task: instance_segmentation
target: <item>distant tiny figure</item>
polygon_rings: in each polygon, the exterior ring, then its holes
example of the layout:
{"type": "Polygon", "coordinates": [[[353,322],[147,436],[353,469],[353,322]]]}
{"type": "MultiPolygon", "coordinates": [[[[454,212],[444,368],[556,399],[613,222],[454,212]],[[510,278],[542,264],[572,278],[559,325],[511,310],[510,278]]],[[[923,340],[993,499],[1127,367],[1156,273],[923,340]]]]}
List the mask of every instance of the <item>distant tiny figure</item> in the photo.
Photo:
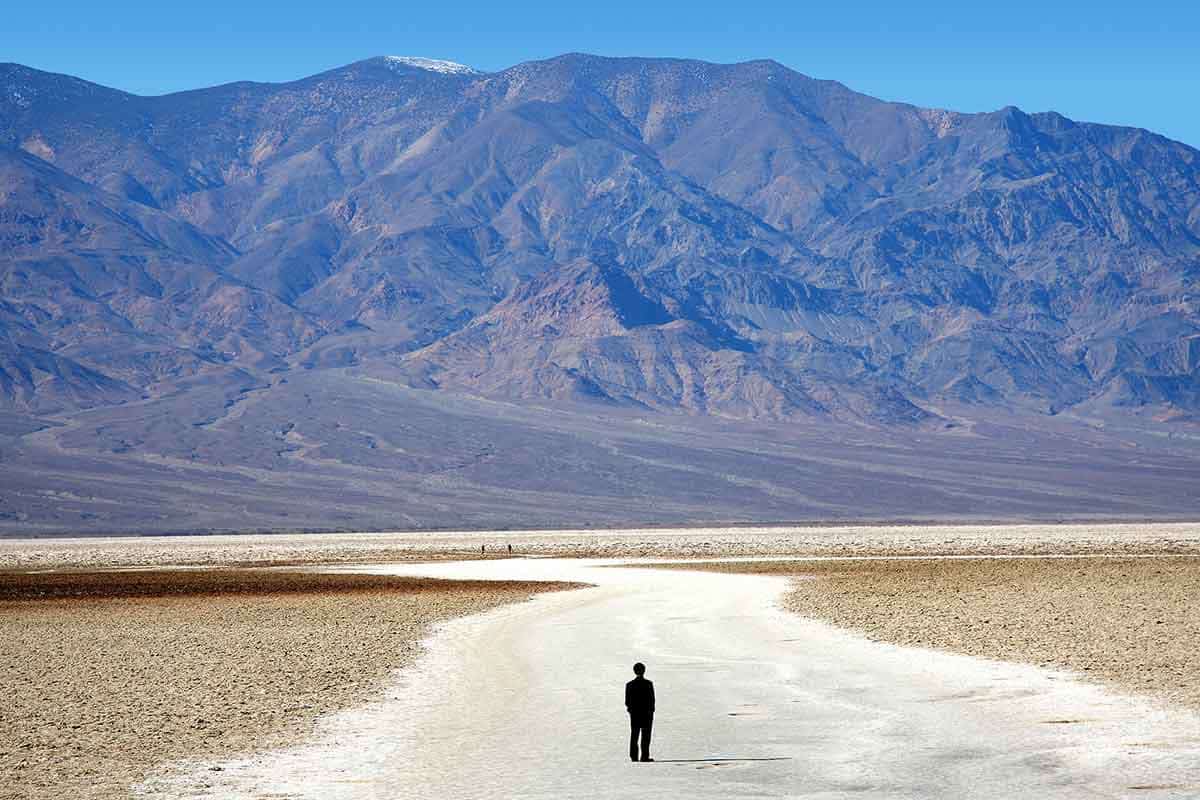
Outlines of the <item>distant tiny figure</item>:
{"type": "Polygon", "coordinates": [[[653,683],[644,678],[645,665],[639,662],[632,667],[636,677],[625,685],[625,704],[630,717],[631,727],[629,753],[632,762],[639,762],[639,735],[640,737],[640,761],[651,762],[650,751],[651,736],[655,706],[655,696],[653,683]]]}
{"type": "Polygon", "coordinates": [[[481,555],[486,553],[486,546],[485,544],[481,544],[481,555]]]}
{"type": "Polygon", "coordinates": [[[511,543],[507,545],[507,550],[510,555],[512,554],[513,550],[511,543]]]}

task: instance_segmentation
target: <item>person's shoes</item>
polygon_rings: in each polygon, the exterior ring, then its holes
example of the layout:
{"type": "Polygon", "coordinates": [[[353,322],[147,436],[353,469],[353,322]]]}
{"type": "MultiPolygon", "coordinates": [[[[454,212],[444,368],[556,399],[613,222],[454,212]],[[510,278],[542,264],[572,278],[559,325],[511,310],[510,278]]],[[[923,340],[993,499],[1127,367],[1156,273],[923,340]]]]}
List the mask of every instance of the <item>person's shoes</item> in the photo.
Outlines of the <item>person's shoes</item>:
{"type": "Polygon", "coordinates": [[[638,759],[635,757],[630,760],[634,763],[638,763],[638,759]]]}
{"type": "Polygon", "coordinates": [[[640,760],[643,762],[652,762],[655,760],[652,758],[644,758],[640,760]]]}

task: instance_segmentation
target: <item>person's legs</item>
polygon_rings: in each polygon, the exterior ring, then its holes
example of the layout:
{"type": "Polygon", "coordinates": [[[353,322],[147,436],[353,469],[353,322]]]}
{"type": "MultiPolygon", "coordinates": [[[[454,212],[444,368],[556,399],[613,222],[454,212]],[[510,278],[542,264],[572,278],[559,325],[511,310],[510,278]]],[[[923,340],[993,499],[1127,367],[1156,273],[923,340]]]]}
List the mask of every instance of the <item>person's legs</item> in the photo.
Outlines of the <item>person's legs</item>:
{"type": "Polygon", "coordinates": [[[642,721],[641,736],[641,759],[643,762],[651,760],[650,755],[650,748],[653,718],[652,716],[648,716],[642,721]]]}
{"type": "Polygon", "coordinates": [[[639,720],[630,714],[630,722],[631,726],[629,752],[631,760],[635,762],[638,761],[638,752],[639,720]]]}

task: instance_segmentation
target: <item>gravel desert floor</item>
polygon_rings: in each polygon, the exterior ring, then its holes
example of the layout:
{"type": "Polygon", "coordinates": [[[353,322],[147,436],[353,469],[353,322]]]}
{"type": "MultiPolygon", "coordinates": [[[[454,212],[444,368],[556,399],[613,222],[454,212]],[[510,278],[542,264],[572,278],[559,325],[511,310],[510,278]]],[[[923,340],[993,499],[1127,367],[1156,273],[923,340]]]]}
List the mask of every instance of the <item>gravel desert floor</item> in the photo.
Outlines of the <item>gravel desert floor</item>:
{"type": "Polygon", "coordinates": [[[215,757],[287,743],[310,733],[320,715],[368,700],[396,669],[411,664],[431,623],[520,601],[555,584],[455,582],[412,578],[239,570],[123,571],[119,572],[0,574],[0,682],[6,695],[0,706],[0,798],[124,798],[149,769],[162,762],[188,757],[215,757]]]}
{"type": "Polygon", "coordinates": [[[0,714],[0,797],[378,797],[420,784],[422,797],[775,796],[966,797],[973,787],[1001,780],[1008,797],[1195,797],[1200,790],[1199,671],[1190,659],[1200,642],[1193,602],[1200,588],[1200,525],[908,526],[205,537],[0,541],[0,673],[9,698],[0,714]],[[611,699],[635,658],[650,661],[670,708],[655,728],[665,773],[627,782],[620,703],[611,699]],[[724,560],[669,569],[611,569],[630,559],[658,568],[682,557],[724,560]],[[595,586],[519,602],[566,581],[595,586]]]}
{"type": "Polygon", "coordinates": [[[1194,606],[1200,595],[1200,556],[1036,557],[857,559],[720,563],[704,565],[705,569],[796,577],[783,601],[787,608],[803,616],[823,620],[882,641],[1071,670],[1125,690],[1200,709],[1200,663],[1195,656],[1200,643],[1200,615],[1194,606]]]}

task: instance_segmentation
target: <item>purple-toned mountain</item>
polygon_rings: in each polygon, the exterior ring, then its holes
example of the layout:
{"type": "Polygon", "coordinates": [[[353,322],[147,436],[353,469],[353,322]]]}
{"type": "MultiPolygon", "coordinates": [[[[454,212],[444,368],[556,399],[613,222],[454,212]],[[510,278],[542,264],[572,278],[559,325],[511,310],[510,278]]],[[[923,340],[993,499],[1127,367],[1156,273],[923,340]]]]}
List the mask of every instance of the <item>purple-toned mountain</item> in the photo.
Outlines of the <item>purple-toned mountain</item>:
{"type": "Polygon", "coordinates": [[[613,59],[573,54],[489,74],[420,59],[375,58],[287,84],[240,83],[159,97],[140,97],[15,65],[0,65],[0,270],[4,283],[0,387],[9,408],[53,411],[184,391],[206,376],[258,386],[270,374],[354,365],[404,376],[413,386],[534,401],[574,400],[747,418],[827,417],[909,425],[936,419],[942,403],[1000,407],[1025,414],[1124,408],[1184,420],[1200,409],[1200,152],[1142,130],[1078,123],[1052,113],[961,114],[880,101],[762,60],[729,66],[668,59],[613,59]]]}
{"type": "Polygon", "coordinates": [[[284,366],[283,357],[318,338],[323,331],[319,324],[262,290],[228,276],[224,271],[236,254],[227,243],[159,210],[104,192],[21,150],[0,150],[0,286],[4,287],[0,307],[0,401],[6,408],[43,413],[111,404],[161,392],[196,378],[254,384],[246,370],[268,370],[284,366]]]}

